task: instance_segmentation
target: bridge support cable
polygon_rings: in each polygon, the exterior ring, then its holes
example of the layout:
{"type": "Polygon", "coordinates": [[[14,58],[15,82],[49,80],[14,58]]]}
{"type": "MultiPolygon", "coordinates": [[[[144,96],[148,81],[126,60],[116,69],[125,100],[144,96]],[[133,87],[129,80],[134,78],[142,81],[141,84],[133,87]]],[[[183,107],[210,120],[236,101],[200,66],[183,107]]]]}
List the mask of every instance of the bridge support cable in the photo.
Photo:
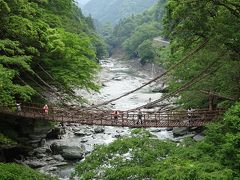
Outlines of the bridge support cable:
{"type": "MultiPolygon", "coordinates": [[[[61,90],[63,94],[65,93],[70,96],[76,99],[78,100],[76,101],[82,102],[85,100],[80,96],[75,95],[74,91],[70,89],[66,89],[65,86],[64,88],[62,84],[55,80],[53,76],[45,69],[38,63],[39,64],[37,64],[40,69],[53,81],[56,82],[57,85],[60,90],[60,92],[61,90]]],[[[88,105],[90,105],[89,103],[88,105]]]]}
{"type": "Polygon", "coordinates": [[[220,67],[219,65],[215,68],[208,72],[207,72],[215,63],[216,65],[216,61],[212,63],[199,74],[191,80],[180,87],[176,90],[168,94],[163,97],[152,102],[136,108],[129,110],[130,111],[136,110],[137,109],[148,108],[164,100],[169,99],[169,98],[174,96],[179,93],[185,91],[187,89],[200,81],[211,74],[217,71],[220,67]]]}
{"type": "Polygon", "coordinates": [[[238,99],[236,98],[224,96],[216,92],[214,92],[206,90],[200,90],[200,92],[204,94],[211,95],[224,99],[232,101],[236,101],[238,99]]]}
{"type": "MultiPolygon", "coordinates": [[[[17,78],[24,84],[28,86],[31,86],[27,84],[29,83],[27,83],[18,75],[17,74],[17,78]]],[[[35,92],[42,98],[47,101],[47,99],[41,94],[37,91],[35,92]]]]}
{"type": "Polygon", "coordinates": [[[120,99],[133,93],[154,82],[159,79],[166,75],[171,71],[177,68],[181,65],[189,60],[189,58],[205,47],[209,41],[207,38],[205,41],[196,48],[193,50],[179,61],[175,64],[173,65],[166,71],[160,75],[151,80],[143,85],[137,88],[122,95],[116,98],[114,98],[108,101],[101,103],[97,105],[86,108],[85,109],[95,108],[101,106],[105,105],[120,99]]]}
{"type": "MultiPolygon", "coordinates": [[[[16,77],[23,83],[23,84],[28,86],[31,87],[30,85],[21,78],[19,74],[18,73],[16,77]]],[[[38,95],[45,100],[47,100],[43,95],[36,90],[35,90],[38,95]]],[[[40,88],[44,88],[41,86],[35,81],[40,88]]],[[[10,70],[11,68],[7,65],[6,63],[6,68],[7,66],[10,70]]]]}

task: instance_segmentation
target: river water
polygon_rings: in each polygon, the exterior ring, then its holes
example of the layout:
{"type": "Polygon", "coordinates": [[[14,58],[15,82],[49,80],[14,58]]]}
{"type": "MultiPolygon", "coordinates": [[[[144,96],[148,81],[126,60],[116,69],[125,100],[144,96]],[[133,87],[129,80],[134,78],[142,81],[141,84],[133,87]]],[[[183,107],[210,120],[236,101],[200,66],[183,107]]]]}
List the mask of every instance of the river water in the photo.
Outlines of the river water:
{"type": "MultiPolygon", "coordinates": [[[[117,59],[109,58],[101,61],[102,68],[98,78],[96,81],[103,85],[99,93],[90,93],[85,91],[79,90],[75,91],[80,95],[88,99],[90,104],[97,104],[117,97],[123,94],[140,86],[144,83],[151,79],[151,73],[145,70],[141,72],[140,68],[135,66],[129,62],[117,59]]],[[[94,133],[95,126],[84,126],[76,124],[72,124],[67,127],[67,132],[61,139],[57,140],[53,140],[47,141],[46,146],[50,146],[53,142],[61,143],[62,145],[73,146],[79,146],[82,144],[86,147],[86,151],[89,153],[93,150],[95,145],[102,144],[108,144],[114,141],[119,137],[126,135],[130,135],[131,131],[129,128],[117,127],[101,127],[105,131],[102,133],[94,133]],[[78,131],[87,131],[91,133],[83,137],[76,136],[74,133],[78,131]]],[[[160,98],[163,95],[160,93],[151,93],[151,87],[147,87],[139,90],[139,91],[110,104],[105,107],[117,110],[126,110],[138,107],[145,104],[149,102],[149,97],[153,101],[160,98]]],[[[60,179],[65,180],[69,179],[71,172],[73,172],[76,162],[69,162],[66,166],[59,167],[54,171],[51,172],[59,177],[60,179]]],[[[149,131],[160,139],[173,139],[173,135],[172,132],[162,128],[149,128],[149,131]]]]}

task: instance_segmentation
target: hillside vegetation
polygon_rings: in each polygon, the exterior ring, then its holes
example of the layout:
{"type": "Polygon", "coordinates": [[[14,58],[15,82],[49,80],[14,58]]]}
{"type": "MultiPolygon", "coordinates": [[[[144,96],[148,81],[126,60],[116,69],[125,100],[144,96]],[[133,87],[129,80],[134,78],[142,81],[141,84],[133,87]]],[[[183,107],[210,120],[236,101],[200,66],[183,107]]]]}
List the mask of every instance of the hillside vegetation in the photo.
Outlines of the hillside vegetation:
{"type": "Polygon", "coordinates": [[[84,7],[84,13],[88,15],[91,14],[92,17],[101,23],[105,23],[109,22],[114,25],[115,24],[119,22],[119,20],[130,15],[142,12],[146,9],[153,5],[157,0],[100,0],[102,1],[96,0],[90,0],[84,7]]]}
{"type": "Polygon", "coordinates": [[[111,48],[121,47],[124,48],[128,55],[132,58],[141,58],[141,61],[143,64],[147,62],[153,62],[157,57],[159,49],[159,46],[156,46],[153,42],[153,38],[161,35],[162,29],[162,20],[164,12],[164,9],[166,2],[165,0],[162,0],[147,10],[140,14],[133,15],[120,21],[114,28],[111,33],[107,34],[102,33],[105,37],[111,48]]]}
{"type": "Polygon", "coordinates": [[[1,20],[0,32],[0,105],[12,104],[17,100],[26,101],[32,98],[44,99],[43,92],[50,92],[55,93],[55,86],[59,89],[66,89],[61,93],[66,95],[74,87],[86,88],[96,90],[97,88],[93,81],[94,75],[98,68],[97,60],[106,54],[106,50],[105,45],[101,38],[95,33],[91,18],[83,16],[81,11],[72,0],[61,0],[57,1],[51,0],[43,0],[39,1],[35,0],[0,0],[0,22],[1,20]]]}

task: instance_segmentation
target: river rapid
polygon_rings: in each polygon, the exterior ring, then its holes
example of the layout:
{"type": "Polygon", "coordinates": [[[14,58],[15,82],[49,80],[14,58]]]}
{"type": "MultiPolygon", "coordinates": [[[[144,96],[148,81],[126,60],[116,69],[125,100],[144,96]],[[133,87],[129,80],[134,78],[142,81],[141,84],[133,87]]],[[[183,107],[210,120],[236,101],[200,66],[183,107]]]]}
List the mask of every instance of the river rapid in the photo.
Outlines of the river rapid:
{"type": "MultiPolygon", "coordinates": [[[[152,78],[152,74],[150,70],[143,70],[139,64],[135,62],[133,63],[115,58],[110,58],[100,61],[102,68],[97,80],[102,86],[99,93],[91,93],[80,90],[76,90],[76,93],[88,99],[90,104],[96,104],[115,98],[124,93],[134,89],[140,86],[148,81],[152,78]]],[[[48,140],[47,141],[43,148],[48,149],[53,149],[53,144],[59,147],[65,148],[68,154],[72,155],[80,148],[85,147],[80,149],[82,152],[83,161],[85,156],[91,153],[94,149],[94,145],[108,144],[120,137],[130,135],[131,129],[124,127],[106,127],[88,126],[76,124],[65,124],[66,133],[60,139],[48,140]]],[[[62,180],[67,180],[74,170],[74,166],[81,160],[70,161],[66,160],[65,155],[49,155],[45,156],[43,153],[41,161],[44,162],[43,166],[37,168],[41,171],[56,175],[62,180]]],[[[161,97],[162,93],[153,93],[151,87],[147,87],[140,90],[139,91],[121,99],[106,106],[105,108],[110,108],[114,110],[128,110],[145,104],[149,102],[149,97],[153,101],[161,97]]],[[[149,131],[160,139],[169,139],[174,140],[172,131],[162,128],[149,128],[149,131]]]]}

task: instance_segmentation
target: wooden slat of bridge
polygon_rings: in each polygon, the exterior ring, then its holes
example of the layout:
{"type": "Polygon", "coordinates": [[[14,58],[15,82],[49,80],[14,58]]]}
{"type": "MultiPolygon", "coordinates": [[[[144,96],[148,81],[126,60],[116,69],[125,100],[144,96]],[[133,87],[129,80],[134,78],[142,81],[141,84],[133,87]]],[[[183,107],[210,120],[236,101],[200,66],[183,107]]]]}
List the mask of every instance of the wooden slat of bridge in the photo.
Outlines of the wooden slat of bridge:
{"type": "Polygon", "coordinates": [[[223,112],[222,110],[209,111],[205,110],[195,110],[189,118],[187,111],[177,111],[157,113],[152,113],[143,112],[142,123],[138,122],[138,117],[137,112],[122,112],[118,115],[118,119],[115,120],[111,111],[83,111],[79,109],[74,111],[73,110],[67,113],[60,110],[50,110],[49,114],[42,113],[42,108],[33,107],[29,106],[22,106],[22,112],[17,112],[8,107],[0,108],[0,113],[5,114],[21,117],[36,119],[41,119],[51,121],[61,122],[68,123],[76,123],[88,125],[116,126],[127,127],[145,127],[143,128],[152,127],[199,127],[204,125],[217,119],[223,112]]]}

